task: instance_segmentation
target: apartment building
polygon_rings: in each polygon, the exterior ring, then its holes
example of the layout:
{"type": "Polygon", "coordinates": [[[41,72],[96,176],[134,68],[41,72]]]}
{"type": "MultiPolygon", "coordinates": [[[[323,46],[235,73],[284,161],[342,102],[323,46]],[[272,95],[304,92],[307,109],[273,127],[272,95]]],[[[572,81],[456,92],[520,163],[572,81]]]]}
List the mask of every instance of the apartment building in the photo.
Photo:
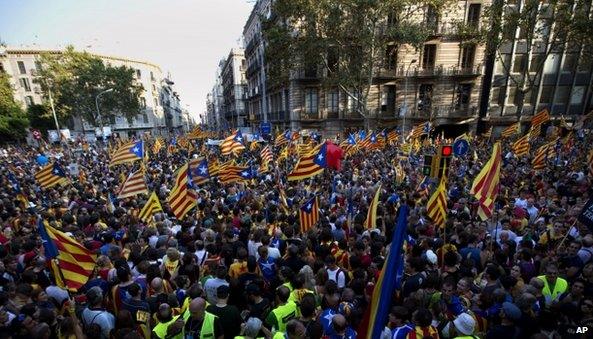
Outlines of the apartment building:
{"type": "Polygon", "coordinates": [[[245,107],[244,93],[246,92],[247,88],[245,73],[246,65],[244,51],[242,48],[232,48],[222,67],[220,75],[220,80],[222,91],[221,113],[219,115],[223,128],[235,128],[247,126],[247,113],[245,107]]]}
{"type": "MultiPolygon", "coordinates": [[[[170,128],[174,129],[183,124],[183,119],[179,105],[179,97],[173,89],[173,82],[167,77],[163,76],[163,72],[159,66],[148,62],[111,56],[92,54],[100,58],[107,64],[114,66],[125,66],[134,69],[136,81],[142,86],[143,90],[140,99],[142,110],[130,123],[124,116],[113,116],[106,126],[110,126],[113,132],[118,132],[123,138],[149,131],[154,134],[167,134],[170,128]],[[165,117],[165,107],[170,115],[170,120],[165,117]],[[167,104],[166,108],[163,102],[167,104]]],[[[34,104],[42,104],[47,96],[41,90],[40,86],[34,83],[36,73],[40,66],[39,61],[42,53],[47,53],[59,55],[63,52],[59,50],[47,50],[16,48],[0,48],[0,71],[4,71],[10,76],[14,91],[14,96],[25,108],[34,104]]],[[[82,119],[74,119],[66,124],[74,133],[93,134],[97,127],[92,125],[82,119]]]]}
{"type": "MultiPolygon", "coordinates": [[[[496,52],[489,56],[486,66],[480,114],[485,126],[492,125],[502,129],[506,125],[517,121],[517,109],[522,99],[521,121],[529,121],[532,115],[545,108],[549,109],[553,119],[557,119],[563,114],[567,121],[574,121],[576,116],[588,113],[593,109],[593,61],[585,46],[563,46],[554,49],[550,40],[551,29],[544,27],[553,13],[553,9],[548,1],[541,1],[539,5],[536,24],[538,34],[528,35],[529,33],[519,29],[506,39],[504,44],[496,52]],[[527,79],[529,91],[523,96],[519,91],[518,85],[522,77],[527,79]],[[533,41],[528,45],[527,37],[534,37],[533,41]],[[539,66],[543,61],[543,68],[539,66]]],[[[503,12],[503,21],[505,13],[521,11],[525,5],[525,0],[506,0],[503,12]]],[[[584,6],[573,10],[585,10],[591,13],[593,2],[588,0],[574,6],[584,6]]]]}

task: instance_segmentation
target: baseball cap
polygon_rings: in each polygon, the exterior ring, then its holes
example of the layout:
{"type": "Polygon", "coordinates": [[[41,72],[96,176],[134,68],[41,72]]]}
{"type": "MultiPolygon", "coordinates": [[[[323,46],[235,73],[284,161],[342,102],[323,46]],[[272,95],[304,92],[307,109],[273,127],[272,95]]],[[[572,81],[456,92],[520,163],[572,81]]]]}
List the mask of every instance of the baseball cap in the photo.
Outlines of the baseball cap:
{"type": "Polygon", "coordinates": [[[466,313],[462,313],[457,316],[457,317],[453,322],[456,329],[460,332],[465,335],[472,335],[474,331],[475,327],[475,322],[474,318],[470,315],[466,313]]]}

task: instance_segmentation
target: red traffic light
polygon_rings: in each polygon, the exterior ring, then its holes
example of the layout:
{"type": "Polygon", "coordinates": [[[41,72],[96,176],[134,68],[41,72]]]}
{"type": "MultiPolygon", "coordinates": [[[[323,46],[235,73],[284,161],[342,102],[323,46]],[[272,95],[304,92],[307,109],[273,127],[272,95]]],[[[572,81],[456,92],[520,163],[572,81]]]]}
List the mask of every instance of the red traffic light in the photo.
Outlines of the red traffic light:
{"type": "Polygon", "coordinates": [[[448,145],[444,145],[446,146],[442,146],[441,151],[441,156],[446,157],[448,157],[452,155],[453,151],[452,146],[448,145]]]}

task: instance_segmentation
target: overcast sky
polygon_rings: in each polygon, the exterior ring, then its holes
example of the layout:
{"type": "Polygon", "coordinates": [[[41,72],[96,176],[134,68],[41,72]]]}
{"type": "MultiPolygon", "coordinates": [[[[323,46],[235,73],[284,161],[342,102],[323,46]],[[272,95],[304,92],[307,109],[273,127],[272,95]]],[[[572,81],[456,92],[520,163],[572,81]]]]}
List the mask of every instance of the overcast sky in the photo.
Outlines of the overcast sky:
{"type": "Polygon", "coordinates": [[[191,113],[195,117],[204,112],[206,96],[213,86],[216,67],[220,59],[227,56],[231,48],[237,46],[245,23],[253,6],[253,1],[242,0],[55,0],[0,0],[0,39],[12,47],[61,48],[69,44],[97,53],[138,59],[159,64],[164,72],[170,71],[183,105],[188,105],[191,113]]]}

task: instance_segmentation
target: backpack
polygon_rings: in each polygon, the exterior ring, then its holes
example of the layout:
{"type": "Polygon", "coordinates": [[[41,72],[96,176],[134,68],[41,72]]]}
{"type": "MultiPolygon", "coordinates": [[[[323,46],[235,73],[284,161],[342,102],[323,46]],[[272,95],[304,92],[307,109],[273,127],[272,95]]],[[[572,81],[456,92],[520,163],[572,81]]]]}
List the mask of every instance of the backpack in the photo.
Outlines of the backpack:
{"type": "Polygon", "coordinates": [[[338,268],[338,270],[336,274],[336,281],[341,271],[342,272],[344,273],[345,281],[345,286],[348,286],[351,279],[349,271],[345,270],[341,269],[343,268],[338,268]]]}

